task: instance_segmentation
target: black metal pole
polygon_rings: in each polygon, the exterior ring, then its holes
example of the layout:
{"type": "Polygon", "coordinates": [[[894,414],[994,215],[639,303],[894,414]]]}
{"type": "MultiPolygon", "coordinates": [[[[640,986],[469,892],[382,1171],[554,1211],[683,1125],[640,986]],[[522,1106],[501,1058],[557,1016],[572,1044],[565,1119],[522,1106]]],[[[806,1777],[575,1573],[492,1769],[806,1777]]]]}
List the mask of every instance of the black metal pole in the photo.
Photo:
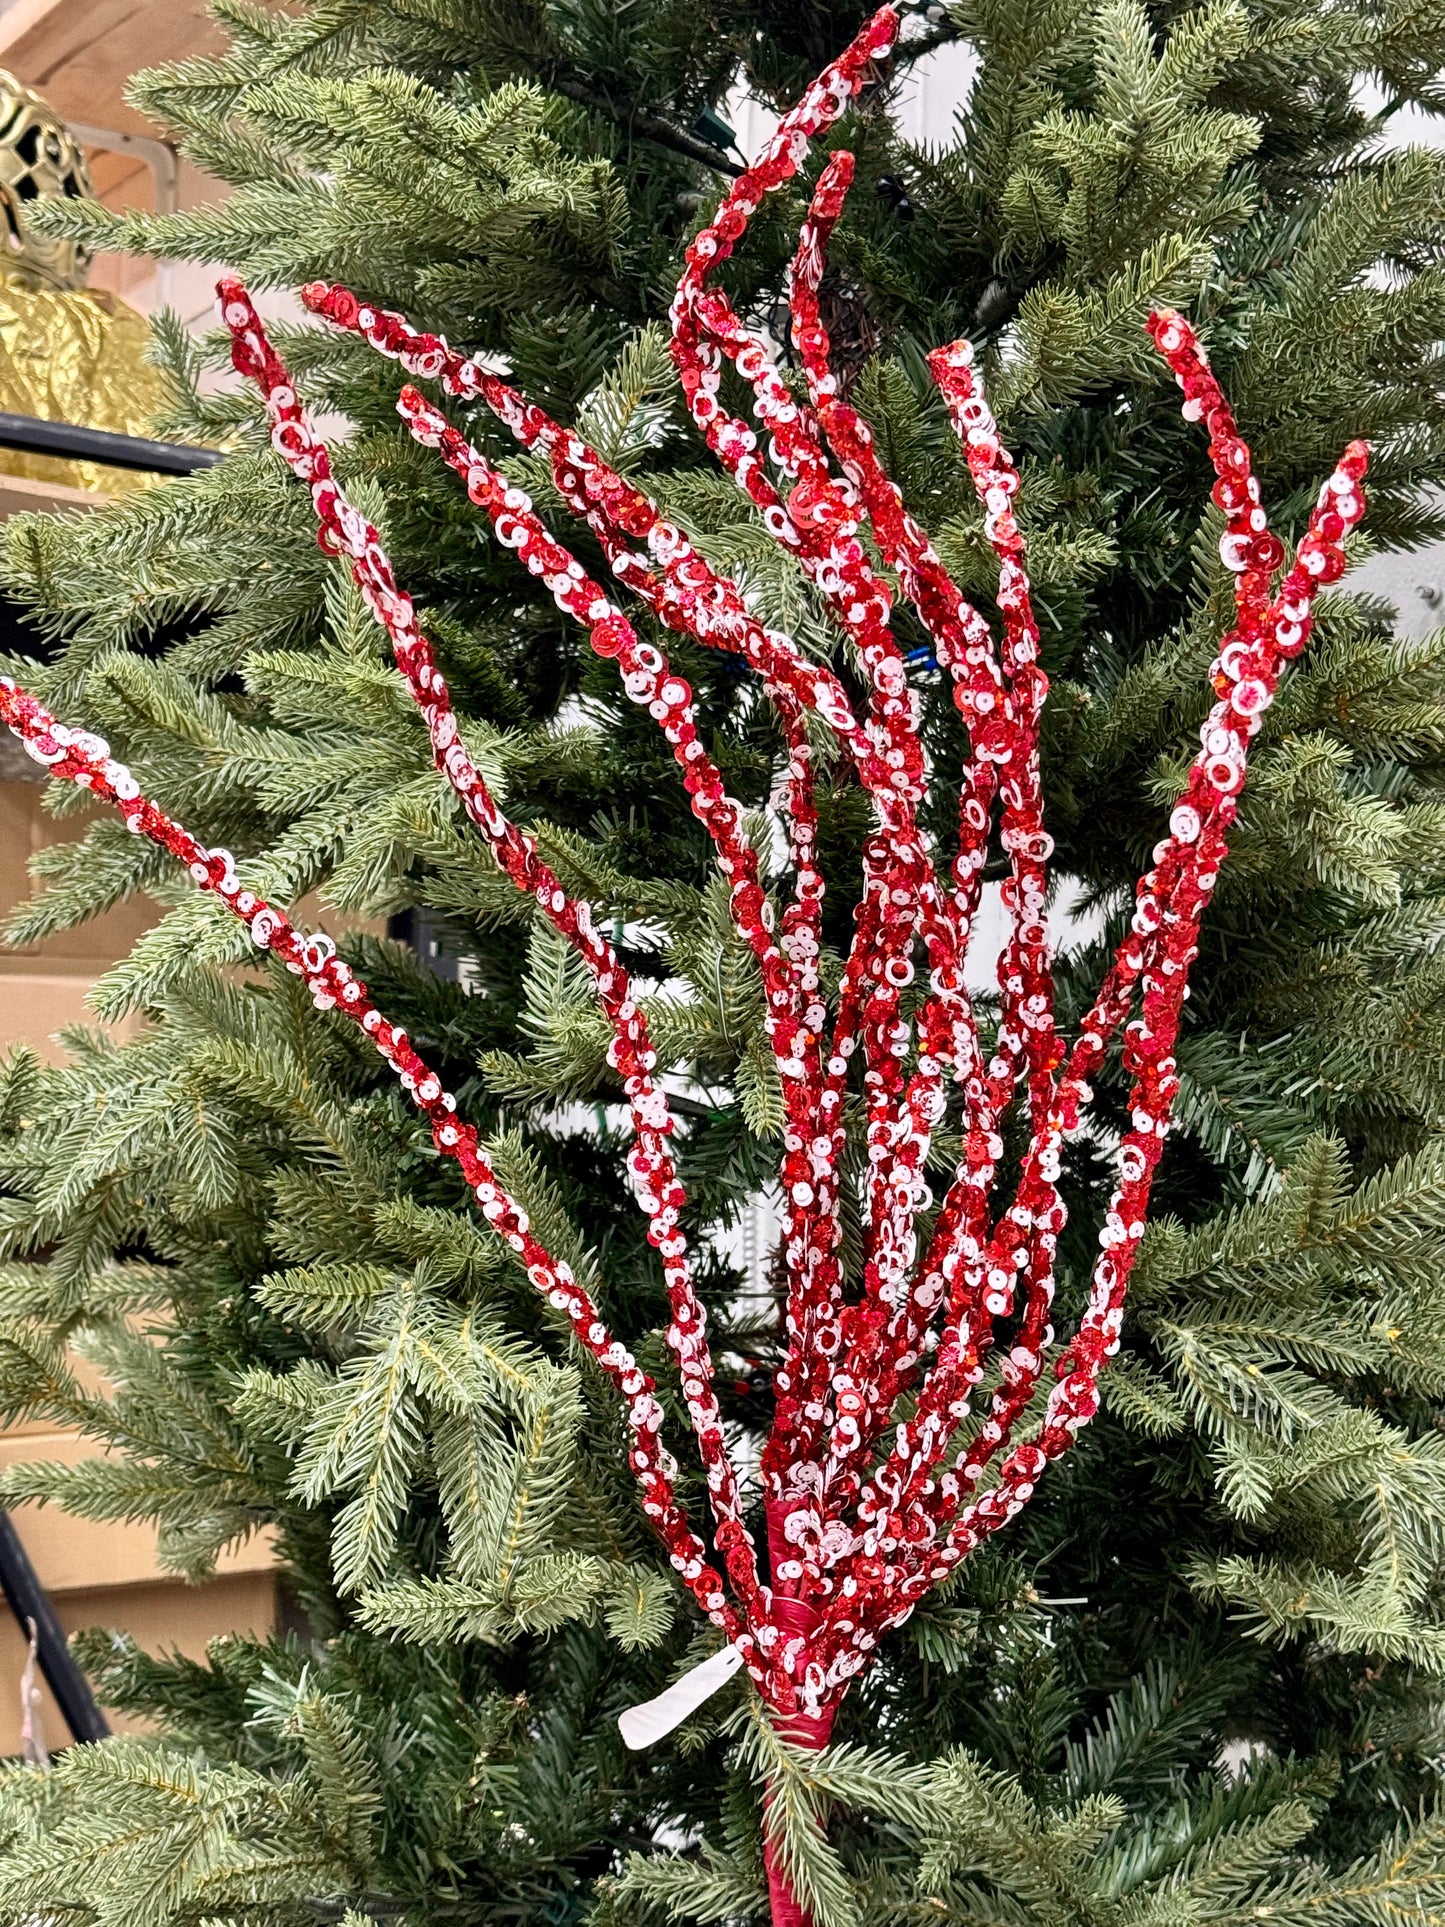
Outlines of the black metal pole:
{"type": "Polygon", "coordinates": [[[63,1629],[7,1512],[0,1510],[0,1585],[27,1644],[33,1623],[39,1665],[75,1741],[94,1741],[109,1737],[110,1728],[69,1648],[63,1629]]]}
{"type": "Polygon", "coordinates": [[[218,464],[224,459],[222,451],[119,434],[82,426],[0,411],[0,447],[66,459],[85,460],[117,468],[169,474],[186,474],[218,464]]]}

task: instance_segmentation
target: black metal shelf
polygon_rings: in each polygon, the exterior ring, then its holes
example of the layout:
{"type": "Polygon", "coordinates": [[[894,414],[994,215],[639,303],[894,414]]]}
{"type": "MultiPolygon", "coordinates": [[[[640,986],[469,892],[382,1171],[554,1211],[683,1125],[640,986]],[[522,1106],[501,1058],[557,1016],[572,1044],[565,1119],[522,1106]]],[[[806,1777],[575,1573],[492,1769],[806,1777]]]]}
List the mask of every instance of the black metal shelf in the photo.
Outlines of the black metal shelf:
{"type": "Polygon", "coordinates": [[[166,474],[186,474],[217,465],[225,458],[219,450],[129,436],[87,427],[0,411],[0,447],[34,454],[91,462],[121,469],[166,474]]]}

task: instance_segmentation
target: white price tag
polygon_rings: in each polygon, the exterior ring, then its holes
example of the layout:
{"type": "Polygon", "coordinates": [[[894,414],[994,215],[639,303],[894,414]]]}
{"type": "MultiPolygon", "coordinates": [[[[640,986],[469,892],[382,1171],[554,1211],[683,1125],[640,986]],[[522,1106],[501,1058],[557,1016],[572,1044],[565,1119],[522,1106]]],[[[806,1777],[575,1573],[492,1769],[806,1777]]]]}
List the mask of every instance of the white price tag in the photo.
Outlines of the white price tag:
{"type": "Polygon", "coordinates": [[[743,1664],[743,1655],[736,1645],[729,1644],[693,1668],[660,1695],[621,1714],[618,1723],[624,1741],[631,1750],[642,1750],[666,1736],[733,1677],[743,1664]]]}

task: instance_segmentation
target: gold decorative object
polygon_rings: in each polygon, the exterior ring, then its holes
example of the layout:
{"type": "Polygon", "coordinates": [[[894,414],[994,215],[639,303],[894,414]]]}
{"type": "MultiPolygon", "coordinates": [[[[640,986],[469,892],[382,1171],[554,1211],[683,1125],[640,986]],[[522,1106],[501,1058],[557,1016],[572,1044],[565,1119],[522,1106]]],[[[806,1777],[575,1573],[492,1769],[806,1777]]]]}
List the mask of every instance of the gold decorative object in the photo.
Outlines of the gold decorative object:
{"type": "Polygon", "coordinates": [[[26,204],[44,197],[89,198],[93,191],[84,155],[68,128],[40,96],[0,68],[0,205],[5,223],[3,259],[9,272],[29,285],[59,289],[83,288],[88,275],[89,257],[77,243],[31,233],[25,219],[26,204]]]}
{"type": "MultiPolygon", "coordinates": [[[[137,435],[147,435],[162,394],[159,375],[143,361],[149,330],[144,318],[108,291],[85,289],[91,259],[77,243],[36,234],[26,220],[27,205],[43,197],[88,198],[93,192],[84,154],[68,128],[40,96],[0,68],[0,410],[137,435]]],[[[101,465],[0,450],[0,473],[115,495],[144,484],[146,477],[101,465]]]]}
{"type": "MultiPolygon", "coordinates": [[[[0,410],[142,436],[148,435],[161,400],[160,376],[143,359],[150,331],[144,318],[106,290],[49,291],[27,289],[0,275],[0,410]]],[[[87,489],[99,494],[116,495],[145,484],[146,476],[91,462],[66,460],[0,449],[0,473],[87,489]]]]}

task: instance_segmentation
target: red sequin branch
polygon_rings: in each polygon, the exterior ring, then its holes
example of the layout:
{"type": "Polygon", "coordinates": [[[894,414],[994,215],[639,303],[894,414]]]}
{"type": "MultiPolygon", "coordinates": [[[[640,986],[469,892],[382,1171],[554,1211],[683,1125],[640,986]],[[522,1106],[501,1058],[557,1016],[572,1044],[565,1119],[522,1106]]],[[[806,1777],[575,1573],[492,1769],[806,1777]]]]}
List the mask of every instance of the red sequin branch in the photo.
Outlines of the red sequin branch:
{"type": "MultiPolygon", "coordinates": [[[[1305,643],[1316,588],[1343,571],[1342,537],[1363,515],[1364,445],[1352,443],[1324,490],[1291,570],[1271,595],[1284,547],[1267,531],[1246,448],[1186,321],[1172,313],[1151,318],[1151,331],[1186,391],[1186,415],[1208,419],[1240,616],[1212,675],[1217,697],[1184,795],[1139,890],[1131,929],[1067,1060],[1054,1027],[1045,909],[1051,841],[1043,825],[1037,730],[1046,690],[1014,502],[1020,484],[963,341],[929,359],[965,452],[1000,568],[1002,647],[961,595],[875,457],[869,429],[836,391],[813,295],[852,163],[836,154],[820,180],[791,280],[795,335],[811,399],[802,405],[720,300],[704,305],[708,328],[754,387],[779,472],[795,481],[785,501],[760,469],[753,430],[717,419],[708,357],[678,322],[679,354],[699,425],[827,598],[870,674],[869,714],[857,718],[838,679],[752,615],[738,586],[714,570],[651,500],[486,366],[338,287],[308,286],[305,304],[464,402],[484,402],[525,447],[545,453],[560,496],[596,532],[613,572],[667,628],[745,656],[779,706],[791,762],[781,801],[800,860],[795,900],[810,946],[802,959],[771,937],[775,920],[718,774],[695,739],[690,687],[628,629],[516,491],[417,389],[404,388],[397,407],[419,442],[439,448],[499,534],[590,628],[597,653],[618,658],[625,690],[660,722],[732,887],[733,920],[759,961],[788,1116],[782,1170],[789,1348],[762,1468],[771,1566],[763,1617],[750,1620],[770,1701],[795,1733],[825,1734],[840,1695],[885,1631],[1029,1498],[1038,1475],[1097,1409],[1096,1374],[1118,1341],[1120,1308],[1178,1084],[1172,1052],[1199,921],[1222,859],[1248,752],[1285,660],[1305,643]],[[1132,1113],[1089,1305],[1030,1438],[1015,1447],[1012,1432],[1031,1409],[1050,1344],[1060,1151],[1105,1051],[1138,999],[1141,1014],[1124,1031],[1132,1113]],[[811,785],[806,781],[804,711],[833,728],[879,815],[830,1036],[817,988],[811,785]],[[925,769],[914,706],[888,626],[893,597],[856,537],[864,517],[949,671],[972,751],[961,785],[959,855],[945,884],[917,824],[925,769]],[[1004,893],[1012,924],[1000,963],[1001,1022],[992,1057],[984,1061],[962,974],[993,809],[1012,872],[1004,893]],[[838,1252],[843,1092],[860,1038],[868,1103],[868,1252],[859,1304],[844,1305],[838,1252]],[[921,1259],[911,1243],[930,1135],[946,1104],[945,1071],[963,1089],[965,1154],[921,1259]],[[1001,1123],[1022,1079],[1032,1136],[1011,1203],[994,1210],[1001,1123]],[[999,1319],[1021,1314],[986,1417],[968,1445],[956,1443],[999,1319]],[[918,943],[929,961],[929,990],[909,1029],[898,1016],[918,943]],[[917,1399],[884,1453],[874,1447],[905,1388],[917,1399]]],[[[223,283],[223,306],[238,335],[238,365],[261,380],[287,460],[313,461],[318,445],[241,289],[223,283]]],[[[789,179],[800,153],[788,121],[756,174],[789,179]]],[[[755,206],[756,180],[743,175],[729,203],[755,206]]],[[[692,252],[709,259],[707,229],[692,252]]]]}
{"type": "Polygon", "coordinates": [[[394,1071],[414,1106],[428,1118],[436,1150],[459,1165],[485,1219],[521,1258],[533,1285],[568,1322],[575,1339],[612,1381],[623,1401],[632,1437],[630,1461],[645,1508],[702,1608],[740,1642],[748,1639],[744,1620],[722,1591],[721,1576],[707,1564],[706,1549],[690,1528],[673,1492],[677,1465],[659,1435],[663,1417],[654,1381],[640,1369],[629,1349],[609,1333],[597,1307],[563,1261],[553,1258],[532,1234],[526,1213],[503,1187],[472,1126],[457,1116],[455,1099],[411,1046],[404,1030],[387,1022],[327,936],[300,933],[283,912],[244,886],[230,851],[208,848],[143,795],[136,780],[100,737],[61,725],[13,679],[0,675],[0,719],[53,778],[72,783],[118,809],[131,833],[145,836],[187,867],[198,888],[216,897],[245,926],[253,942],[305,982],[318,1011],[335,1010],[359,1025],[394,1071]]]}
{"type": "MultiPolygon", "coordinates": [[[[690,686],[546,527],[527,498],[414,386],[397,403],[412,436],[441,453],[504,546],[545,583],[661,729],[728,888],[731,921],[756,962],[785,1115],[780,1169],[786,1348],[759,1474],[768,1563],[764,1578],[717,1404],[704,1312],[691,1278],[670,1115],[644,1013],[610,944],[488,792],[463,744],[435,656],[371,526],[349,502],[243,287],[229,279],[218,290],[237,365],[263,391],[276,450],[310,489],[325,550],[346,557],[427,725],[436,759],[497,863],[575,949],[606,1015],[633,1125],[628,1171],[662,1265],[681,1389],[704,1470],[722,1574],[677,1503],[654,1390],[562,1265],[542,1251],[441,1088],[319,938],[308,943],[241,889],[229,857],[202,849],[152,807],[93,739],[70,736],[11,685],[0,685],[0,714],[59,775],[88,784],[184,861],[332,1005],[374,1033],[492,1220],[625,1398],[644,1507],[703,1611],[734,1640],[781,1729],[801,1745],[825,1744],[839,1700],[889,1630],[1029,1498],[1041,1473],[1097,1411],[1099,1370],[1118,1347],[1122,1308],[1179,1082],[1174,1054],[1190,967],[1245,778],[1248,749],[1287,662],[1307,643],[1316,592],[1344,571],[1343,539],[1364,513],[1365,445],[1352,442],[1323,490],[1292,561],[1268,527],[1247,446],[1186,320],[1166,311],[1148,326],[1185,392],[1184,415],[1207,425],[1237,617],[1210,675],[1215,699],[1185,788],[1137,891],[1131,926],[1070,1049],[1057,1032],[1046,911],[1052,843],[1044,823],[1038,728],[1047,690],[1015,502],[1021,485],[965,341],[933,352],[929,367],[961,444],[999,569],[999,635],[958,590],[833,375],[817,290],[854,167],[840,151],[820,171],[788,281],[793,343],[806,395],[784,380],[772,348],[710,283],[767,195],[788,184],[893,46],[898,18],[884,7],[812,87],[690,246],[672,314],[674,362],[695,424],[777,542],[795,559],[850,646],[865,694],[856,707],[839,675],[766,623],[653,500],[495,371],[338,286],[306,287],[305,305],[471,410],[480,404],[545,463],[562,502],[593,531],[615,580],[666,630],[738,656],[758,674],[787,746],[773,805],[785,828],[793,884],[781,912],[699,729],[690,686]],[[1052,1320],[1062,1147],[1118,1034],[1132,1097],[1085,1314],[1057,1355],[1052,1320]],[[851,941],[832,1008],[819,983],[821,882],[810,731],[831,731],[874,811],[851,941]],[[930,766],[892,615],[901,596],[924,624],[967,734],[953,863],[941,870],[920,817],[943,774],[930,766]],[[986,1050],[967,991],[966,957],[993,833],[1008,858],[997,1033],[986,1050]],[[844,1278],[845,1099],[863,1093],[862,1269],[844,1278]],[[935,1204],[926,1175],[936,1128],[954,1119],[963,1150],[920,1251],[918,1219],[935,1204]],[[1011,1191],[1002,1188],[1003,1127],[1017,1107],[1029,1140],[1011,1191]],[[755,426],[726,413],[718,399],[726,361],[751,393],[755,426]],[[1004,1321],[1011,1333],[982,1413],[972,1410],[1004,1321]]],[[[765,1852],[775,1919],[795,1927],[804,1919],[770,1842],[765,1852]]]]}

